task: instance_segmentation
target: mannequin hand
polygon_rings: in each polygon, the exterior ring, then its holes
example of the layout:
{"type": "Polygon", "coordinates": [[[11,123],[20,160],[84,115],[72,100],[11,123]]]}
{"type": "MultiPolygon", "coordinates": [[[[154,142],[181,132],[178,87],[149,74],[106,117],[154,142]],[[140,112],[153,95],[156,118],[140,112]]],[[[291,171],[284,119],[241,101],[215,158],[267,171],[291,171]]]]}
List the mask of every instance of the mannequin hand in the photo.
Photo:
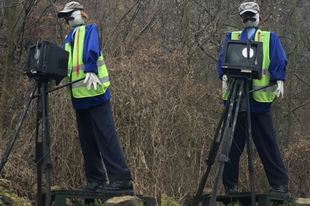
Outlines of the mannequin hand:
{"type": "Polygon", "coordinates": [[[95,90],[97,89],[97,84],[102,85],[96,74],[92,72],[87,72],[86,75],[84,82],[85,83],[88,85],[86,87],[88,91],[89,89],[90,91],[91,85],[93,85],[95,90]]]}
{"type": "Polygon", "coordinates": [[[284,91],[284,82],[281,80],[277,80],[277,87],[275,91],[275,95],[278,97],[281,95],[283,99],[284,91]]]}
{"type": "Polygon", "coordinates": [[[226,93],[228,88],[227,81],[228,80],[227,75],[224,74],[222,77],[222,93],[226,93]]]}

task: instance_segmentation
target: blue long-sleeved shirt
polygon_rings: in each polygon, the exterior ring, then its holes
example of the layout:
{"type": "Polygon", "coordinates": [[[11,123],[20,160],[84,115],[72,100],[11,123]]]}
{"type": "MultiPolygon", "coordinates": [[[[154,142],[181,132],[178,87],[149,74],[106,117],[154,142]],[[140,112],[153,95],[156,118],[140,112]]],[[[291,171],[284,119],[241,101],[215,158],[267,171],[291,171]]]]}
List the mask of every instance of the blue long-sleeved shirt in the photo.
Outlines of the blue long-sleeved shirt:
{"type": "MultiPolygon", "coordinates": [[[[287,61],[286,56],[279,38],[275,32],[271,32],[270,35],[270,53],[269,51],[270,59],[270,64],[268,69],[270,73],[270,82],[275,82],[278,80],[285,80],[286,69],[287,61]]],[[[256,113],[270,111],[271,105],[271,103],[263,103],[255,101],[252,95],[250,93],[250,111],[256,113]]],[[[221,67],[222,60],[223,56],[224,48],[225,41],[231,39],[231,32],[230,32],[228,33],[227,33],[220,53],[218,61],[218,71],[219,77],[221,80],[223,73],[221,67]]],[[[240,39],[241,40],[246,40],[250,39],[254,40],[255,34],[258,28],[255,28],[255,32],[253,32],[253,30],[244,29],[241,34],[240,39]],[[248,37],[248,33],[251,33],[250,37],[248,37]]],[[[250,82],[250,91],[252,88],[252,82],[250,82]]]]}
{"type": "MultiPolygon", "coordinates": [[[[98,74],[97,60],[101,53],[100,43],[97,26],[93,24],[85,25],[85,35],[83,53],[83,62],[85,66],[84,73],[91,72],[98,74]]],[[[107,101],[111,98],[111,94],[108,88],[105,93],[94,97],[82,98],[74,98],[72,95],[72,105],[75,110],[86,109],[96,106],[100,104],[105,101],[107,101]]],[[[67,36],[63,44],[63,49],[65,49],[65,44],[70,42],[73,50],[75,32],[78,27],[74,28],[67,36]]],[[[57,85],[61,80],[56,80],[57,85]]]]}

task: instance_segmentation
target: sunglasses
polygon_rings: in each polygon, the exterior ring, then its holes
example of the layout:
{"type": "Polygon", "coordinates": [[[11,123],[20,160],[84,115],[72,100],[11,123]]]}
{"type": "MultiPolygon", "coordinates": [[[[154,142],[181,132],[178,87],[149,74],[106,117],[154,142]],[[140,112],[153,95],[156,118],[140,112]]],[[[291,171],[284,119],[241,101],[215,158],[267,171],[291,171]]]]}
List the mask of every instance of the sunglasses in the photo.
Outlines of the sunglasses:
{"type": "Polygon", "coordinates": [[[256,18],[245,18],[244,20],[243,18],[243,23],[246,23],[248,21],[252,21],[252,22],[256,21],[256,18]]]}
{"type": "Polygon", "coordinates": [[[66,16],[63,18],[67,21],[74,20],[74,17],[68,16],[66,16]]]}

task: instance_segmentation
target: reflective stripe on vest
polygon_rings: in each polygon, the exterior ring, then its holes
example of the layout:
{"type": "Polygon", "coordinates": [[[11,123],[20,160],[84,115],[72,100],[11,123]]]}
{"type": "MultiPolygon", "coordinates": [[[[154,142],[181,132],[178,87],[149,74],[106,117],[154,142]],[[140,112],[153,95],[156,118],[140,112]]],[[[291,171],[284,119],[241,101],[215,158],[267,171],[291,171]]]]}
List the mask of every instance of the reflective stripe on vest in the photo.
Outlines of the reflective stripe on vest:
{"type": "MultiPolygon", "coordinates": [[[[253,92],[253,98],[258,102],[263,102],[267,103],[273,101],[275,97],[275,93],[274,92],[276,88],[276,86],[271,86],[266,88],[262,88],[268,85],[270,81],[270,74],[268,68],[269,70],[270,60],[269,55],[270,47],[269,49],[270,41],[270,32],[265,31],[261,31],[260,29],[256,31],[255,37],[255,41],[258,41],[263,42],[263,52],[262,73],[262,79],[258,80],[259,79],[253,79],[252,82],[252,89],[258,91],[253,92]]],[[[235,31],[237,32],[232,32],[231,37],[232,40],[236,40],[240,39],[240,36],[242,31],[235,31]]],[[[227,92],[223,94],[223,100],[227,100],[229,94],[229,90],[227,92]]],[[[232,81],[233,80],[231,80],[227,83],[231,85],[232,81]]]]}
{"type": "MultiPolygon", "coordinates": [[[[74,47],[72,52],[71,44],[69,41],[65,46],[65,50],[69,52],[67,82],[72,82],[76,80],[80,79],[86,76],[84,72],[85,66],[83,62],[83,52],[84,44],[85,30],[85,26],[82,26],[77,29],[74,41],[74,47]]],[[[87,90],[86,83],[83,83],[83,80],[77,82],[71,85],[70,89],[68,89],[68,98],[71,99],[71,96],[78,98],[83,98],[97,96],[105,93],[110,84],[108,72],[102,55],[97,60],[98,71],[97,75],[99,79],[103,86],[97,85],[97,89],[96,91],[92,85],[90,89],[91,90],[87,90]]]]}

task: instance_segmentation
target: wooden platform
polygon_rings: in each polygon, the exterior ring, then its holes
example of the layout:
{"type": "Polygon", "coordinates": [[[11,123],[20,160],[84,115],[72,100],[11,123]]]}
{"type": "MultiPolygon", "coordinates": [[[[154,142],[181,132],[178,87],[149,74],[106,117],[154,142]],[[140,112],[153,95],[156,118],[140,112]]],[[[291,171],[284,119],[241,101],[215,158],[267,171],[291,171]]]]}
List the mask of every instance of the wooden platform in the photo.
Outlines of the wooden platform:
{"type": "MultiPolygon", "coordinates": [[[[127,193],[115,192],[103,192],[89,191],[69,190],[56,190],[51,192],[52,201],[54,202],[54,205],[59,206],[66,206],[66,199],[84,199],[85,204],[89,204],[94,203],[96,199],[100,200],[104,202],[111,198],[121,196],[130,195],[134,195],[132,192],[127,193]]],[[[149,197],[144,197],[141,195],[135,195],[136,196],[143,201],[144,205],[147,206],[155,206],[156,204],[155,198],[149,197]]]]}
{"type": "MultiPolygon", "coordinates": [[[[250,191],[245,193],[237,193],[232,195],[222,196],[218,196],[217,198],[217,202],[220,202],[224,204],[224,205],[228,205],[232,203],[236,203],[238,202],[240,206],[251,206],[251,195],[250,191]]],[[[287,203],[291,203],[293,202],[293,198],[289,197],[286,198],[271,196],[264,194],[256,194],[256,203],[258,203],[258,206],[262,206],[281,205],[286,205],[287,203]]],[[[211,197],[210,195],[205,195],[207,196],[202,196],[202,206],[209,206],[209,204],[211,197]]]]}

